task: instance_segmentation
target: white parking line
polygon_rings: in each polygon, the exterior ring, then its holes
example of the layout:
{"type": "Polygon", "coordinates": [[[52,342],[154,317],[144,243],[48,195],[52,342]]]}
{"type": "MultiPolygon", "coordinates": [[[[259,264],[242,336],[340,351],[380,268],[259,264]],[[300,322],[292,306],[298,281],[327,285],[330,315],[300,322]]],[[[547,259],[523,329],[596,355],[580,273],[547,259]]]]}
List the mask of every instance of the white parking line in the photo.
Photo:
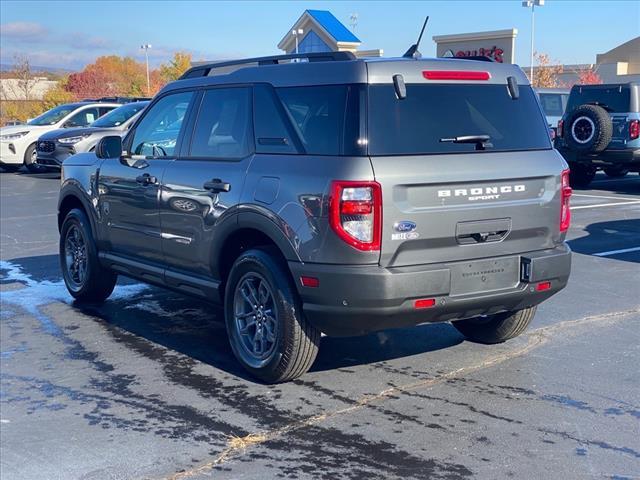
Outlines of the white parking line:
{"type": "Polygon", "coordinates": [[[571,206],[570,210],[575,210],[592,208],[596,208],[614,206],[640,204],[640,201],[629,201],[625,202],[616,202],[603,204],[589,205],[584,205],[572,207],[571,206]]]}
{"type": "Polygon", "coordinates": [[[612,196],[596,195],[583,194],[573,193],[572,196],[579,197],[600,198],[606,199],[625,200],[636,201],[638,200],[637,196],[636,198],[623,197],[615,196],[617,197],[612,196]]]}
{"type": "Polygon", "coordinates": [[[631,248],[624,249],[595,253],[592,255],[601,257],[631,252],[640,251],[640,247],[635,247],[631,248]]]}

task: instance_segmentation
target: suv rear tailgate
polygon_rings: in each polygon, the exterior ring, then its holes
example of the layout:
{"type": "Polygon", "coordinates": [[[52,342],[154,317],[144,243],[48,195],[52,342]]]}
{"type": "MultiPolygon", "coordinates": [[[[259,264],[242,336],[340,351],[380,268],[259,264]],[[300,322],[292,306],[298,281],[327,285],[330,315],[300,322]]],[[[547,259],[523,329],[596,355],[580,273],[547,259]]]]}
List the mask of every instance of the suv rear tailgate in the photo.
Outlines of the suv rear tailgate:
{"type": "Polygon", "coordinates": [[[561,157],[554,149],[516,152],[493,152],[416,156],[371,157],[375,178],[382,185],[383,205],[382,237],[380,265],[389,267],[460,261],[510,255],[551,248],[562,242],[559,226],[561,198],[560,189],[561,157]]]}

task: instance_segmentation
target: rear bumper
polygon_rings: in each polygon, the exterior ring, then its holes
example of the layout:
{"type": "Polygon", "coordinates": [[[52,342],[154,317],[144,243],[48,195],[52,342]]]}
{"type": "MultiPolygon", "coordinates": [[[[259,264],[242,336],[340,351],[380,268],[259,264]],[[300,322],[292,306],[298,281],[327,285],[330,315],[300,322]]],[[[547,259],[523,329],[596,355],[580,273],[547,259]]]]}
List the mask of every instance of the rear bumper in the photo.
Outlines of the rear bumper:
{"type": "Polygon", "coordinates": [[[590,163],[594,165],[603,167],[612,166],[636,167],[640,168],[640,148],[620,150],[608,150],[595,154],[579,153],[566,148],[559,148],[560,152],[567,161],[590,163]]]}
{"type": "Polygon", "coordinates": [[[359,266],[289,263],[290,267],[303,302],[303,310],[308,320],[326,334],[334,336],[359,335],[374,331],[415,325],[427,322],[443,322],[508,311],[517,310],[539,304],[566,286],[571,268],[571,251],[566,243],[558,248],[519,255],[521,278],[515,287],[494,291],[452,296],[451,273],[447,264],[393,268],[384,268],[373,265],[359,266]],[[319,288],[302,287],[299,279],[301,275],[319,278],[319,288]],[[422,309],[414,308],[415,299],[434,298],[436,303],[433,307],[422,309]],[[534,285],[542,281],[551,281],[551,288],[544,291],[537,291],[534,285]]]}

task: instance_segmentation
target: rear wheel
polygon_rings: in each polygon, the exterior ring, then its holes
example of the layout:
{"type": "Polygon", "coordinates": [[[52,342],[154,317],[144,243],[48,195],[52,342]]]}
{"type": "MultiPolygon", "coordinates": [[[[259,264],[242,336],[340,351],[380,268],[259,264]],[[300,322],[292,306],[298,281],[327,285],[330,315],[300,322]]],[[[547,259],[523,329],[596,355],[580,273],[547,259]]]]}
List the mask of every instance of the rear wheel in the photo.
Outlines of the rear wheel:
{"type": "Polygon", "coordinates": [[[30,173],[41,173],[46,171],[45,167],[36,163],[37,158],[36,145],[32,144],[26,149],[24,157],[24,164],[30,173]]]}
{"type": "Polygon", "coordinates": [[[306,321],[302,312],[299,298],[290,276],[276,253],[268,250],[253,249],[245,252],[236,260],[230,272],[225,295],[225,318],[230,344],[235,355],[244,368],[259,379],[269,383],[289,381],[307,372],[317,355],[320,338],[320,332],[306,321]]]}
{"type": "Polygon", "coordinates": [[[613,178],[620,178],[626,176],[629,172],[630,171],[621,167],[605,167],[603,170],[606,175],[613,178]]]}
{"type": "Polygon", "coordinates": [[[72,209],[66,216],[62,226],[59,246],[61,267],[65,284],[71,295],[79,301],[90,302],[102,302],[113,292],[117,279],[117,275],[101,266],[99,262],[96,246],[92,235],[89,221],[85,213],[79,209],[72,209]]]}
{"type": "Polygon", "coordinates": [[[515,337],[523,333],[533,318],[537,307],[534,306],[513,312],[505,312],[493,315],[461,320],[453,322],[453,326],[468,339],[475,342],[490,344],[500,343],[515,337]]]}
{"type": "Polygon", "coordinates": [[[593,166],[580,163],[575,163],[571,162],[570,165],[570,183],[572,188],[587,188],[594,178],[596,174],[596,170],[593,166]]]}

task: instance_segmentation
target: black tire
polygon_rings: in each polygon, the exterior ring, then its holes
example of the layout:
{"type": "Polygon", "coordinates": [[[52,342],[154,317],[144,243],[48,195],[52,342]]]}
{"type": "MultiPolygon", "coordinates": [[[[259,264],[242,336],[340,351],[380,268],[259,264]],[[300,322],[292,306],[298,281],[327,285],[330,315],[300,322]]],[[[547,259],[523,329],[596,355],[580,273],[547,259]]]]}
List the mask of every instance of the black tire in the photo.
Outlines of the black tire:
{"type": "Polygon", "coordinates": [[[13,173],[17,172],[22,166],[22,164],[2,164],[0,167],[1,168],[6,172],[13,173]]]}
{"type": "Polygon", "coordinates": [[[570,184],[572,188],[580,188],[582,189],[587,188],[592,181],[595,177],[597,171],[596,168],[588,164],[576,163],[572,162],[569,164],[570,168],[570,184]]]}
{"type": "Polygon", "coordinates": [[[594,105],[582,105],[574,110],[569,119],[564,137],[569,147],[577,151],[598,153],[604,151],[611,141],[613,132],[613,127],[611,119],[608,113],[604,108],[594,105]]]}
{"type": "Polygon", "coordinates": [[[629,173],[629,170],[623,168],[618,166],[619,167],[607,167],[603,168],[604,173],[609,177],[616,178],[621,178],[625,176],[629,173]]]}
{"type": "Polygon", "coordinates": [[[305,319],[297,292],[286,266],[275,251],[270,249],[252,249],[243,253],[235,262],[229,275],[225,291],[225,319],[230,343],[235,356],[245,369],[254,376],[267,383],[285,382],[297,378],[308,371],[316,357],[320,340],[320,332],[305,319]],[[250,303],[248,299],[258,299],[257,306],[250,303]],[[256,354],[256,346],[259,341],[260,347],[256,354]],[[249,313],[244,307],[249,307],[249,313]],[[251,292],[258,292],[255,296],[251,292]],[[266,299],[269,294],[271,300],[266,299]]]}
{"type": "Polygon", "coordinates": [[[113,292],[117,279],[117,274],[101,266],[99,262],[97,249],[92,234],[89,220],[84,212],[79,209],[72,209],[66,216],[62,225],[59,245],[60,263],[65,284],[69,292],[79,302],[97,303],[102,302],[113,292]],[[77,268],[73,268],[76,258],[82,258],[78,261],[77,268]],[[76,257],[73,252],[73,245],[78,245],[74,252],[79,255],[76,257]],[[78,236],[82,240],[82,246],[77,240],[78,236]],[[80,253],[84,247],[84,254],[80,253]],[[71,237],[77,239],[72,241],[71,237]],[[84,264],[84,268],[79,267],[84,264]],[[84,274],[80,275],[81,270],[84,274]]]}
{"type": "Polygon", "coordinates": [[[469,340],[480,343],[489,344],[501,343],[507,340],[514,338],[523,333],[534,317],[537,307],[534,306],[513,312],[506,312],[489,316],[461,320],[453,322],[454,327],[469,340]]]}
{"type": "Polygon", "coordinates": [[[30,173],[42,173],[46,171],[46,168],[36,163],[36,145],[32,144],[26,149],[24,157],[24,164],[27,169],[30,173]]]}

